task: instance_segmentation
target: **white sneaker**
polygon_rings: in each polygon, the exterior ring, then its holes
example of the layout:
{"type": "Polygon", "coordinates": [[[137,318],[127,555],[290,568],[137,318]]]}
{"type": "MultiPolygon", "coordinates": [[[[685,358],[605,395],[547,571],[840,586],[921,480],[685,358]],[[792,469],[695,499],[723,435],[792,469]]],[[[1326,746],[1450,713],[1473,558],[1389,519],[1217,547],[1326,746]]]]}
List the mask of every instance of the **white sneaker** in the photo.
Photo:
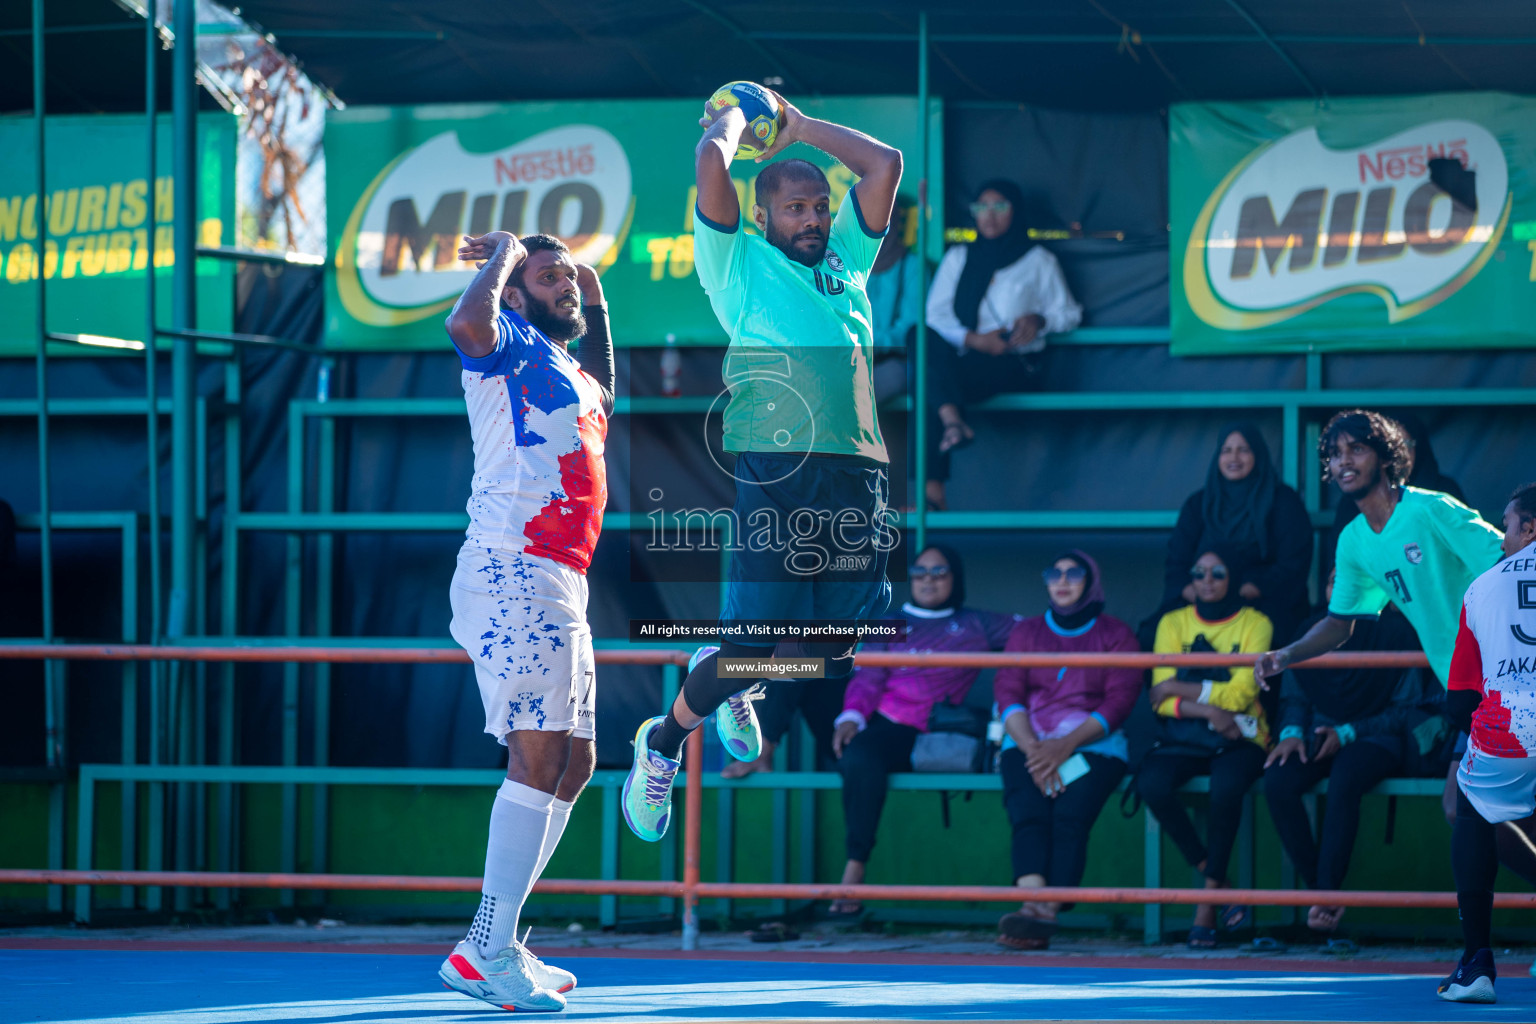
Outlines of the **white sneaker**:
{"type": "Polygon", "coordinates": [[[547,964],[534,955],[524,944],[518,942],[517,946],[528,960],[534,978],[544,988],[552,992],[563,994],[577,987],[577,979],[574,974],[562,968],[547,964]]]}
{"type": "Polygon", "coordinates": [[[566,1008],[566,998],[558,992],[548,989],[538,981],[531,962],[532,958],[519,945],[502,951],[498,958],[488,961],[481,957],[476,946],[468,941],[460,941],[440,967],[439,976],[446,987],[507,1010],[530,1012],[555,1012],[566,1008]]]}

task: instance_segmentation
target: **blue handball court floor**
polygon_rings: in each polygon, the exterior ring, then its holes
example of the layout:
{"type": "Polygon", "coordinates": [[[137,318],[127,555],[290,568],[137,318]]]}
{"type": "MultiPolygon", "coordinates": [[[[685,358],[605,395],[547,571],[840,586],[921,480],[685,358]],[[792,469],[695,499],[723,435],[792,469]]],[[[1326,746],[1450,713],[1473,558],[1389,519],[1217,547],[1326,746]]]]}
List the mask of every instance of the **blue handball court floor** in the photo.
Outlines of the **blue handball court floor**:
{"type": "MultiPolygon", "coordinates": [[[[792,1021],[1328,1021],[1333,1022],[1536,1021],[1536,983],[1518,962],[1499,981],[1497,1006],[1444,1004],[1435,997],[1436,976],[1424,973],[1336,972],[1315,964],[1274,964],[1268,969],[1214,969],[1192,962],[1155,968],[1051,963],[945,964],[728,959],[550,955],[546,958],[575,971],[580,979],[564,1013],[547,1018],[610,1022],[792,1021]]],[[[55,948],[0,950],[0,1022],[230,1024],[247,1021],[304,1024],[405,1024],[410,1021],[462,1024],[506,1018],[507,1014],[442,988],[435,974],[442,955],[311,952],[55,948]]]]}

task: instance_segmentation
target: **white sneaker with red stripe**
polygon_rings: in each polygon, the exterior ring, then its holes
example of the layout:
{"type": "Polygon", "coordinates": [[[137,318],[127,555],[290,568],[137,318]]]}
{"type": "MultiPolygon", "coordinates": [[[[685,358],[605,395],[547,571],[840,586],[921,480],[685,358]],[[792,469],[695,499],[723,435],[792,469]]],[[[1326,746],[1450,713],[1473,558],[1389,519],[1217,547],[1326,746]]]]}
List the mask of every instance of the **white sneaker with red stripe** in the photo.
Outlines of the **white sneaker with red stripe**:
{"type": "Polygon", "coordinates": [[[440,967],[439,976],[446,987],[510,1011],[537,1012],[553,1012],[562,1010],[567,1006],[564,996],[543,986],[535,975],[530,956],[519,945],[503,950],[503,955],[488,961],[481,957],[476,946],[468,941],[460,941],[440,967]]]}

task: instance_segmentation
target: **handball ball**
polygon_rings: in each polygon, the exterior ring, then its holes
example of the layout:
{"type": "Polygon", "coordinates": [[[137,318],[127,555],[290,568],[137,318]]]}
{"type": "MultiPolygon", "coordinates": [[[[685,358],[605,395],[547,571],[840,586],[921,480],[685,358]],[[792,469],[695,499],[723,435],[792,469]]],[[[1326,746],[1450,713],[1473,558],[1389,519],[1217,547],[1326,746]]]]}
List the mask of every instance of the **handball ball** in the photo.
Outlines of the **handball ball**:
{"type": "Polygon", "coordinates": [[[752,159],[773,145],[782,121],[782,111],[774,95],[765,87],[749,81],[735,81],[722,86],[711,96],[706,105],[709,115],[717,115],[729,106],[738,106],[745,116],[747,127],[740,140],[735,159],[752,159]]]}

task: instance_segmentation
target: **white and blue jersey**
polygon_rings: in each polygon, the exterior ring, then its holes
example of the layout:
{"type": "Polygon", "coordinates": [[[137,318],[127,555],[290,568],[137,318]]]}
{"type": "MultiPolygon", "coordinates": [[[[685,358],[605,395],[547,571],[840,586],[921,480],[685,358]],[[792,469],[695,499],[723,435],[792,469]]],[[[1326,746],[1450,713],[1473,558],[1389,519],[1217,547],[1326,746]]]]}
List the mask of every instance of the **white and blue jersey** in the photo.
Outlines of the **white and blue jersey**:
{"type": "Polygon", "coordinates": [[[487,554],[530,554],[554,560],[584,573],[590,564],[600,531],[607,495],[604,449],[607,426],[600,387],[559,344],[552,341],[514,311],[502,309],[497,318],[496,350],[481,358],[459,354],[475,457],[472,491],[467,507],[470,521],[460,559],[461,569],[488,575],[487,554]]]}
{"type": "Polygon", "coordinates": [[[486,716],[485,731],[505,743],[507,733],[518,730],[569,731],[581,738],[592,738],[595,683],[591,631],[586,619],[588,592],[585,576],[599,535],[607,496],[604,455],[607,420],[600,387],[563,348],[509,309],[498,314],[496,348],[483,358],[461,355],[463,384],[474,445],[475,469],[468,509],[470,521],[450,591],[453,637],[471,655],[486,716]]]}

